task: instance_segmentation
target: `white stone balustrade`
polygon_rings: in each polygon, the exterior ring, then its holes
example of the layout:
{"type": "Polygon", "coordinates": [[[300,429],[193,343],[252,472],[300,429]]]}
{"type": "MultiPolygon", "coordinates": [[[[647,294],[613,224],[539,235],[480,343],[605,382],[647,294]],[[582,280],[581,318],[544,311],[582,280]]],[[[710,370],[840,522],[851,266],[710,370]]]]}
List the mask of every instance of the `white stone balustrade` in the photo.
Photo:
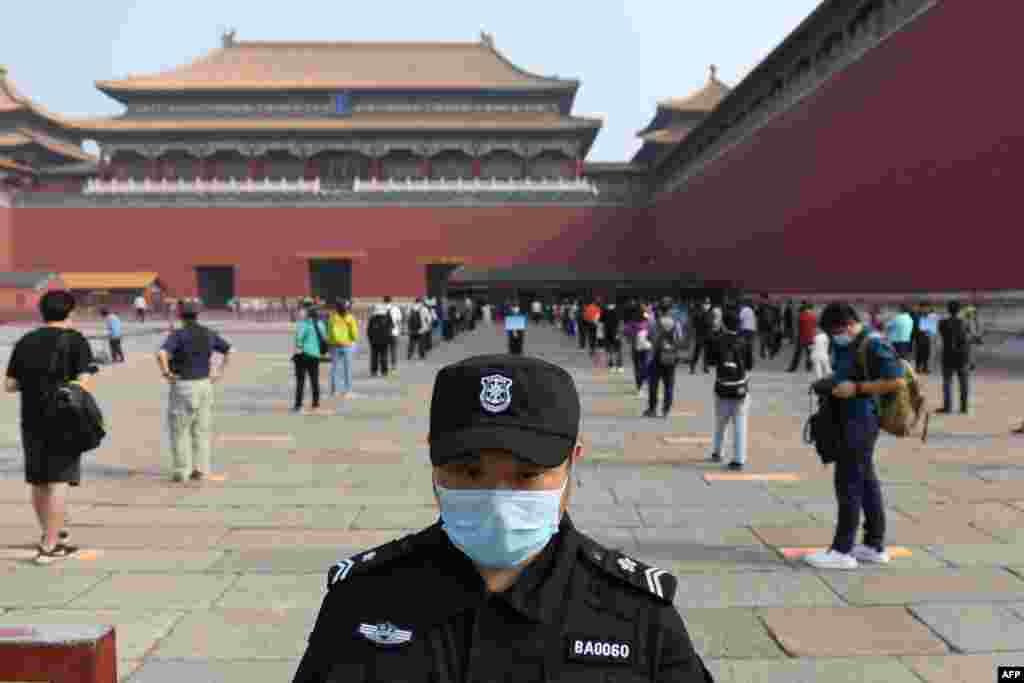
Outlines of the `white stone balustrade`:
{"type": "Polygon", "coordinates": [[[180,178],[175,181],[161,180],[103,180],[94,178],[88,180],[83,190],[84,194],[192,194],[205,193],[228,194],[250,193],[275,194],[319,194],[321,190],[320,179],[308,180],[303,179],[289,180],[282,178],[278,180],[265,179],[260,181],[249,179],[239,180],[232,178],[225,180],[185,180],[180,178]]]}
{"type": "Polygon", "coordinates": [[[492,178],[488,179],[448,179],[444,178],[434,179],[407,178],[403,180],[388,179],[384,180],[366,180],[356,179],[353,188],[356,192],[524,192],[579,192],[597,195],[598,191],[595,185],[585,178],[563,179],[526,179],[508,180],[492,178]]]}

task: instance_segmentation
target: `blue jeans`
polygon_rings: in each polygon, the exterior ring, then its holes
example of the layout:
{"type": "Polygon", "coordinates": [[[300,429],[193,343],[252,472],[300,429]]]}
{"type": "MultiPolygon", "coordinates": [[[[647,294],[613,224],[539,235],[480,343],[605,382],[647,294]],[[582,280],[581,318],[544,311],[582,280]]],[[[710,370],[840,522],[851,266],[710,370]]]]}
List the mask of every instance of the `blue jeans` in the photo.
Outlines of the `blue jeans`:
{"type": "Polygon", "coordinates": [[[723,445],[726,431],[731,422],[733,429],[733,447],[734,453],[732,461],[739,464],[745,464],[746,460],[747,432],[747,420],[750,397],[740,400],[723,398],[715,395],[715,428],[713,439],[712,452],[720,455],[723,445]]]}
{"type": "Polygon", "coordinates": [[[331,346],[331,355],[330,393],[333,397],[339,390],[343,393],[347,393],[351,391],[352,385],[352,346],[331,346]]]}
{"type": "Polygon", "coordinates": [[[873,454],[879,433],[879,421],[877,416],[849,418],[843,423],[843,448],[835,464],[835,488],[838,504],[838,523],[831,548],[839,552],[849,554],[854,546],[862,508],[865,516],[864,533],[864,544],[883,552],[886,522],[882,492],[873,461],[873,454]]]}

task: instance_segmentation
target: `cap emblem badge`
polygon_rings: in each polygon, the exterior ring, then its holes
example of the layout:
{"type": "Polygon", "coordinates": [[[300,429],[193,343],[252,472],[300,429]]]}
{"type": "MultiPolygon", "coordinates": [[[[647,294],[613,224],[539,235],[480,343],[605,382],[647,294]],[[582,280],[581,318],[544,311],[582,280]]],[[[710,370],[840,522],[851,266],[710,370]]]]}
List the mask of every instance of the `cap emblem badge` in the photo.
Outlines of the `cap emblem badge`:
{"type": "Polygon", "coordinates": [[[510,388],[514,381],[501,375],[490,375],[481,378],[481,388],[480,399],[482,408],[489,413],[501,413],[508,409],[511,404],[511,395],[510,388]]]}

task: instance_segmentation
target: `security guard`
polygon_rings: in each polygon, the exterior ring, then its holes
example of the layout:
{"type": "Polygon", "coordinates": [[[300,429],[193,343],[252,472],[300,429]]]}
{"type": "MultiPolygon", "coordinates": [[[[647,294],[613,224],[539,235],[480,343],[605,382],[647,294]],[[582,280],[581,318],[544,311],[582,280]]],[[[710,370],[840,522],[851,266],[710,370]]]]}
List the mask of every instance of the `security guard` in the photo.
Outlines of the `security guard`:
{"type": "Polygon", "coordinates": [[[703,683],[712,681],[672,603],[677,583],[673,575],[598,544],[577,530],[567,514],[572,468],[579,459],[580,400],[570,375],[555,365],[522,356],[499,355],[470,358],[440,370],[432,396],[429,443],[440,521],[425,530],[342,561],[328,571],[326,596],[294,681],[300,683],[424,682],[437,683],[594,681],[703,683]]]}

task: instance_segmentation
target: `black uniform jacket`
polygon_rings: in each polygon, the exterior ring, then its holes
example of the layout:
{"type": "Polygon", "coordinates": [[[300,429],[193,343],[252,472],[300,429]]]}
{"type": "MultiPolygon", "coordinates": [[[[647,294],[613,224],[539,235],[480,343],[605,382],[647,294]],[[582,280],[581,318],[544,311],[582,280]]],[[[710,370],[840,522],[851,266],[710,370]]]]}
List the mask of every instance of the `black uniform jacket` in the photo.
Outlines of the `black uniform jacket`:
{"type": "Polygon", "coordinates": [[[595,682],[637,683],[642,681],[701,683],[713,681],[692,645],[681,618],[671,602],[677,585],[674,576],[604,547],[578,532],[565,514],[559,532],[508,591],[489,594],[473,563],[451,543],[439,524],[339,563],[328,572],[328,591],[294,681],[298,683],[358,683],[377,681],[394,683],[595,682]]]}

